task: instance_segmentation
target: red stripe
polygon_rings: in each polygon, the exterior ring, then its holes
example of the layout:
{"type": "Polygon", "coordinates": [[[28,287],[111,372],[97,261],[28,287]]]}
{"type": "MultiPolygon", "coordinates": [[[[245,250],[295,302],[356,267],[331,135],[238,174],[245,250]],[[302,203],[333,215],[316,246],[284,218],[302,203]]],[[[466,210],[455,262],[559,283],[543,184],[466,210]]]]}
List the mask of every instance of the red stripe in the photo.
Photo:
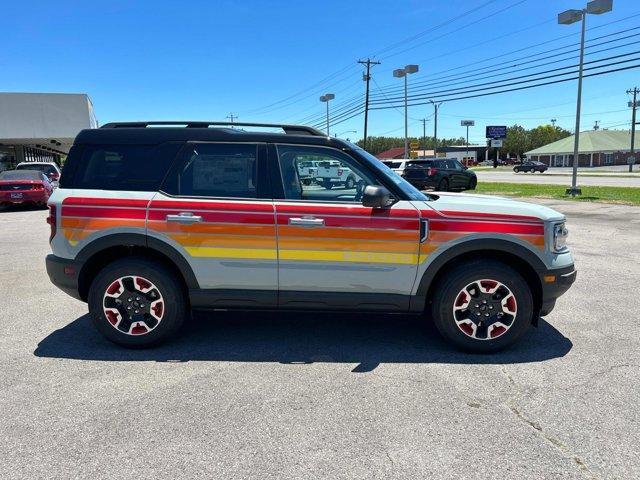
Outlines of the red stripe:
{"type": "MultiPolygon", "coordinates": [[[[405,220],[396,219],[376,218],[367,217],[359,218],[355,218],[333,217],[329,216],[321,217],[325,222],[325,227],[332,227],[371,228],[372,230],[381,229],[389,229],[417,231],[419,227],[418,218],[405,220]]],[[[299,216],[300,214],[293,215],[291,214],[278,214],[277,219],[279,225],[288,225],[290,218],[299,216]]]]}
{"type": "Polygon", "coordinates": [[[377,209],[355,205],[326,206],[282,204],[277,204],[276,209],[278,214],[289,214],[330,215],[336,215],[359,216],[380,218],[381,217],[391,218],[398,217],[418,217],[418,211],[413,209],[377,209]]]}
{"type": "Polygon", "coordinates": [[[145,208],[149,202],[149,200],[141,199],[130,199],[108,198],[101,198],[67,197],[62,202],[63,205],[91,206],[105,206],[136,207],[145,208]]]}
{"type": "Polygon", "coordinates": [[[441,213],[446,216],[451,216],[473,218],[483,219],[486,218],[500,220],[525,221],[532,221],[538,223],[542,223],[542,220],[537,217],[520,215],[500,214],[494,213],[474,212],[452,211],[446,211],[442,210],[441,213]]]}
{"type": "Polygon", "coordinates": [[[95,218],[116,218],[139,219],[145,219],[146,213],[145,209],[113,208],[97,208],[82,206],[63,206],[61,212],[62,216],[88,217],[95,218]]]}
{"type": "Polygon", "coordinates": [[[432,231],[470,232],[518,234],[544,235],[544,225],[533,225],[516,223],[496,222],[482,222],[457,220],[453,221],[433,220],[429,224],[432,231]]]}
{"type": "Polygon", "coordinates": [[[238,211],[263,212],[274,212],[273,206],[270,202],[260,203],[252,203],[209,201],[185,201],[163,200],[155,200],[150,203],[150,208],[160,209],[191,210],[215,210],[238,211]]]}
{"type": "MultiPolygon", "coordinates": [[[[194,209],[188,209],[193,213],[201,216],[204,222],[227,223],[253,224],[270,225],[274,225],[274,217],[273,213],[251,213],[229,212],[216,212],[198,211],[194,209]]],[[[166,221],[167,215],[173,215],[177,214],[177,210],[150,210],[148,220],[155,220],[166,221]]]]}

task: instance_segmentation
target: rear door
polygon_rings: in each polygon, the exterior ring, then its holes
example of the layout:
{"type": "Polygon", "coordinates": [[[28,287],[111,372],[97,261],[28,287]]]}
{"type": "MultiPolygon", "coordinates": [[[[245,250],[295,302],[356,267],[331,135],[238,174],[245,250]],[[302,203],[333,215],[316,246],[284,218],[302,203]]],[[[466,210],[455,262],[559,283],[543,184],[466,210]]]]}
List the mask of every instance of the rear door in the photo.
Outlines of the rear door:
{"type": "Polygon", "coordinates": [[[169,243],[188,260],[200,285],[203,302],[211,306],[275,306],[277,301],[277,258],[274,208],[266,173],[266,145],[257,143],[192,142],[187,144],[165,181],[160,193],[154,197],[149,206],[148,217],[148,235],[169,243]]]}
{"type": "Polygon", "coordinates": [[[274,186],[278,241],[279,273],[279,306],[286,308],[348,308],[396,310],[403,311],[408,309],[410,294],[416,275],[419,253],[419,212],[409,201],[398,201],[387,209],[366,208],[360,203],[364,186],[379,183],[375,173],[360,165],[354,158],[339,150],[327,147],[292,145],[276,145],[271,151],[274,164],[272,182],[274,186]],[[311,158],[339,164],[340,168],[349,169],[356,178],[356,187],[350,189],[343,185],[326,188],[322,184],[304,185],[299,177],[301,163],[311,158]],[[275,183],[281,184],[281,194],[276,193],[275,183]]]}

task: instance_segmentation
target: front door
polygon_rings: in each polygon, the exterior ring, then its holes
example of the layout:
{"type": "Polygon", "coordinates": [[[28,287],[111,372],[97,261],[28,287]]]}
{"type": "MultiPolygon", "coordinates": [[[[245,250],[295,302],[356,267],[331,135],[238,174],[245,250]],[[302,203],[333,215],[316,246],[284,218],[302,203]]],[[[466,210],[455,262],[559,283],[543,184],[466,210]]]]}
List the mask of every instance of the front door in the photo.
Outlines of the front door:
{"type": "Polygon", "coordinates": [[[411,290],[415,280],[419,255],[420,226],[419,212],[409,201],[397,201],[390,208],[378,209],[364,207],[361,203],[362,191],[366,185],[379,184],[375,172],[368,171],[349,155],[334,148],[296,145],[277,145],[272,153],[276,157],[284,192],[281,198],[275,200],[278,243],[279,273],[279,306],[286,308],[353,308],[375,310],[407,310],[411,290]],[[300,179],[302,166],[308,160],[331,163],[336,166],[345,182],[328,183],[319,178],[304,182],[300,179]]]}
{"type": "Polygon", "coordinates": [[[277,305],[277,258],[275,212],[266,174],[266,145],[251,143],[218,143],[196,142],[187,145],[165,181],[160,192],[154,197],[149,206],[147,229],[148,235],[171,245],[188,261],[200,286],[199,298],[208,306],[233,306],[268,307],[277,305]]]}

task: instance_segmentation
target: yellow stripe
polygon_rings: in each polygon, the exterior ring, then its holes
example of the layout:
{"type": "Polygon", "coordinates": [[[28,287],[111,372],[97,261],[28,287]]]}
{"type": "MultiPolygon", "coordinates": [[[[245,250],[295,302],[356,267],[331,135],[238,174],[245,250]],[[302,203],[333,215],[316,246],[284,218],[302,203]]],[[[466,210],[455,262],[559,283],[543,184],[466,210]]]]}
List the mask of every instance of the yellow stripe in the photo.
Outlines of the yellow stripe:
{"type": "Polygon", "coordinates": [[[280,250],[280,260],[322,261],[345,262],[372,263],[416,265],[418,262],[418,255],[414,254],[388,253],[366,252],[352,252],[330,251],[306,250],[280,250]]]}
{"type": "Polygon", "coordinates": [[[244,249],[224,248],[202,247],[185,247],[186,251],[191,255],[195,257],[227,258],[246,259],[277,259],[277,251],[274,249],[244,249]]]}

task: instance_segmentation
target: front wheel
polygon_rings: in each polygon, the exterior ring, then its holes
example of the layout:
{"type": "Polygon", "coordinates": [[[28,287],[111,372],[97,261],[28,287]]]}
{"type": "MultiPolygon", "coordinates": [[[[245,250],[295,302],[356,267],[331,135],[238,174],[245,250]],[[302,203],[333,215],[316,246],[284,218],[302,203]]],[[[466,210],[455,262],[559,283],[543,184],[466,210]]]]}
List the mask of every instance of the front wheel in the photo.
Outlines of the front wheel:
{"type": "Polygon", "coordinates": [[[519,273],[507,265],[497,261],[478,260],[461,265],[449,272],[441,281],[434,295],[431,312],[434,323],[443,337],[461,349],[481,353],[494,352],[509,346],[520,338],[532,323],[533,307],[533,299],[529,286],[519,273]]]}
{"type": "Polygon", "coordinates": [[[476,178],[472,178],[469,182],[468,189],[471,190],[475,190],[477,186],[477,180],[476,178]]]}
{"type": "Polygon", "coordinates": [[[514,172],[517,173],[521,172],[520,171],[520,168],[514,168],[514,172]]]}
{"type": "Polygon", "coordinates": [[[442,179],[438,184],[437,190],[440,191],[444,192],[448,191],[449,188],[449,184],[447,180],[446,179],[442,179]]]}
{"type": "Polygon", "coordinates": [[[161,264],[143,258],[127,257],[110,264],[100,271],[93,281],[89,291],[88,302],[90,315],[97,330],[109,340],[119,345],[131,348],[148,347],[159,343],[174,335],[182,324],[187,314],[185,293],[173,274],[161,264]]]}

